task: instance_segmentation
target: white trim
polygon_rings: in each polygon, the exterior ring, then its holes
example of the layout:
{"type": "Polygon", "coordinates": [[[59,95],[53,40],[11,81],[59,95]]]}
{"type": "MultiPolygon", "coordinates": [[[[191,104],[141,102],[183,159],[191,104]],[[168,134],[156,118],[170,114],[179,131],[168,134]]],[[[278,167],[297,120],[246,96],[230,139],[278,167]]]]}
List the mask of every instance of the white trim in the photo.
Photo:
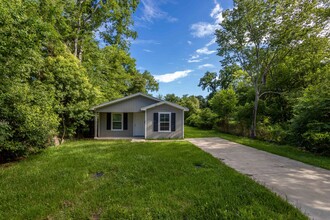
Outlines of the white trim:
{"type": "Polygon", "coordinates": [[[100,137],[101,135],[101,114],[99,113],[97,113],[97,118],[98,122],[97,125],[98,135],[96,136],[100,137]]]}
{"type": "Polygon", "coordinates": [[[158,112],[158,132],[166,132],[171,132],[171,112],[158,112]],[[160,128],[160,115],[162,114],[168,114],[169,116],[169,130],[163,130],[161,131],[160,128]]]}
{"type": "Polygon", "coordinates": [[[165,101],[162,101],[148,106],[142,107],[141,110],[144,111],[148,109],[156,107],[164,104],[167,105],[172,106],[172,107],[186,111],[189,111],[189,109],[185,107],[178,105],[177,104],[165,101]]]}
{"type": "Polygon", "coordinates": [[[97,138],[98,137],[97,133],[98,135],[98,126],[97,113],[95,113],[94,116],[94,138],[97,138]]]}
{"type": "MultiPolygon", "coordinates": [[[[123,131],[123,113],[121,112],[112,112],[111,115],[111,131],[123,131]],[[113,119],[113,115],[115,114],[121,114],[121,129],[113,129],[113,121],[114,123],[113,119]]],[[[117,120],[116,122],[118,122],[117,120]]]]}
{"type": "Polygon", "coordinates": [[[136,93],[125,97],[113,100],[109,102],[106,102],[96,106],[93,107],[89,110],[95,110],[109,105],[114,104],[118,102],[120,102],[128,99],[133,98],[137,96],[142,96],[146,98],[148,98],[155,101],[161,102],[163,100],[158,99],[148,95],[141,93],[136,93]]]}
{"type": "Polygon", "coordinates": [[[145,128],[145,135],[144,136],[146,140],[147,138],[147,111],[145,111],[145,120],[144,124],[145,128]]]}

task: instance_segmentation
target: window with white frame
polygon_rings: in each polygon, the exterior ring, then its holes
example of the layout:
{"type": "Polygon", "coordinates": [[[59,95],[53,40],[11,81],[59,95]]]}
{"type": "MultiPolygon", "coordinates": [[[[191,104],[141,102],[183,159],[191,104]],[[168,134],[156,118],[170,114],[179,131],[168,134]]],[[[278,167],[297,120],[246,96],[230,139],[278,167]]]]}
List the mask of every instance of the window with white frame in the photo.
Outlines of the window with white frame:
{"type": "Polygon", "coordinates": [[[119,131],[123,130],[123,114],[121,113],[113,113],[112,116],[112,130],[119,131]]]}
{"type": "Polygon", "coordinates": [[[170,126],[171,122],[170,124],[171,118],[171,113],[163,112],[165,113],[159,113],[159,131],[166,131],[166,132],[170,131],[171,127],[170,126]]]}

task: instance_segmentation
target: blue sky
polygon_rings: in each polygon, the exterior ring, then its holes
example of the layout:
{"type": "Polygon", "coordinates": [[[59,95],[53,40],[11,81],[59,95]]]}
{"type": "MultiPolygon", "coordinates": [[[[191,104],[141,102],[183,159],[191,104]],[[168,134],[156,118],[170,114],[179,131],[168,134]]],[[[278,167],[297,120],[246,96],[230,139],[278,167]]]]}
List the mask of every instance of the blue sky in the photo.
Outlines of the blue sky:
{"type": "Polygon", "coordinates": [[[174,93],[179,96],[186,94],[193,95],[201,95],[206,96],[207,92],[198,87],[199,79],[203,76],[206,71],[213,71],[218,72],[221,67],[219,62],[220,57],[216,55],[217,46],[215,42],[214,31],[222,20],[222,11],[232,7],[232,1],[225,0],[221,1],[207,0],[140,0],[140,4],[134,16],[134,28],[138,33],[138,38],[132,42],[130,53],[136,60],[138,69],[142,71],[147,70],[151,72],[158,81],[160,87],[158,92],[153,93],[152,95],[174,93]]]}

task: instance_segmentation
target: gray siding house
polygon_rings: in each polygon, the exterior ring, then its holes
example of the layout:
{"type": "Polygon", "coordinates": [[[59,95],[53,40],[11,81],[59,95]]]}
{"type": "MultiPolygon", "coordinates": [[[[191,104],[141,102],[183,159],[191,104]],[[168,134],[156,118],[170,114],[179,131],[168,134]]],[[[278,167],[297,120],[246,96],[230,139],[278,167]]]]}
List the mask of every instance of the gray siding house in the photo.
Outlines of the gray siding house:
{"type": "Polygon", "coordinates": [[[184,112],[189,110],[188,109],[177,104],[165,101],[141,93],[137,93],[132,95],[101,104],[92,108],[95,114],[95,138],[98,139],[115,137],[113,138],[142,137],[146,139],[173,138],[184,138],[184,112]]]}

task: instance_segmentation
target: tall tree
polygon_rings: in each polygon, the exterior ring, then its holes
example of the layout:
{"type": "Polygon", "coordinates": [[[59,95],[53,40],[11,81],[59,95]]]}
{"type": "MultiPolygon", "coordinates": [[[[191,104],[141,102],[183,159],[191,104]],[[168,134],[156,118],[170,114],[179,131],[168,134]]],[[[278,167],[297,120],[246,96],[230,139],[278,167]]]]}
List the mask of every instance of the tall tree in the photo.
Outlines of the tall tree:
{"type": "Polygon", "coordinates": [[[220,85],[220,82],[217,76],[217,73],[215,72],[211,72],[207,71],[202,78],[201,77],[199,84],[197,85],[203,89],[201,90],[205,90],[205,89],[210,93],[208,97],[209,98],[211,98],[215,92],[216,92],[220,85]]]}
{"type": "Polygon", "coordinates": [[[246,0],[235,0],[233,9],[224,11],[224,19],[219,30],[216,31],[217,41],[219,47],[218,54],[224,58],[221,62],[223,66],[237,65],[248,74],[253,86],[255,94],[253,113],[253,119],[251,125],[251,137],[256,137],[258,106],[260,98],[265,94],[270,93],[278,93],[281,91],[266,91],[265,88],[266,83],[276,65],[292,52],[293,49],[310,37],[319,35],[326,23],[323,20],[325,16],[319,16],[320,1],[298,0],[285,0],[281,1],[273,0],[266,1],[258,0],[254,1],[246,0]]]}

